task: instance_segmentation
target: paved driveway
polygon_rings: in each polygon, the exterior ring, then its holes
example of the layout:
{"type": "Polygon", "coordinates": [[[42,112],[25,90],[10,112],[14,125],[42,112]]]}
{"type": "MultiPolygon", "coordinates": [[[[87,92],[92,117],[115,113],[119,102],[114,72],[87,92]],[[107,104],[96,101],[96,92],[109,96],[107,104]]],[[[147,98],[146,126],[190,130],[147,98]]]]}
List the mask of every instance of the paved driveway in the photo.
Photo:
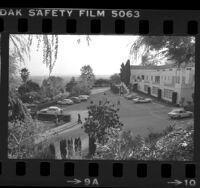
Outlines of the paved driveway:
{"type": "MultiPolygon", "coordinates": [[[[112,103],[117,106],[118,100],[120,100],[120,104],[118,107],[120,108],[119,112],[120,118],[124,125],[124,130],[131,130],[136,137],[139,133],[141,136],[145,136],[151,132],[160,132],[168,126],[169,126],[170,122],[167,116],[167,113],[172,110],[172,107],[162,105],[157,103],[135,104],[131,100],[127,100],[122,97],[113,94],[109,91],[106,91],[106,96],[108,100],[112,103]]],[[[99,90],[100,92],[95,92],[95,94],[92,94],[89,101],[64,107],[64,113],[72,113],[72,124],[78,120],[76,118],[78,113],[80,113],[83,121],[87,114],[87,106],[89,106],[91,101],[98,104],[99,100],[104,100],[105,96],[102,92],[105,92],[105,90],[99,90]]],[[[88,139],[87,135],[81,127],[83,126],[79,124],[69,129],[65,130],[57,135],[55,137],[51,138],[51,142],[55,142],[55,143],[64,138],[66,139],[70,138],[81,137],[83,150],[87,150],[88,146],[88,139]]]]}

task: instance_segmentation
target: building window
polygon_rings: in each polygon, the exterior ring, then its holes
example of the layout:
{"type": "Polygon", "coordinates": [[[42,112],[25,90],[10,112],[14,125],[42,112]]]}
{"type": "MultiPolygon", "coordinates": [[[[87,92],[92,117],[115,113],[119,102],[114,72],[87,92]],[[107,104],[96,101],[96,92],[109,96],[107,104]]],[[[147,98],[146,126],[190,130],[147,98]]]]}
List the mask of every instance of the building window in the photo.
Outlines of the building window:
{"type": "Polygon", "coordinates": [[[153,76],[151,76],[151,80],[153,80],[153,76]]]}
{"type": "Polygon", "coordinates": [[[176,78],[176,83],[178,83],[179,85],[180,81],[180,77],[178,75],[176,78]]]}
{"type": "Polygon", "coordinates": [[[172,99],[172,95],[173,91],[174,90],[164,89],[164,97],[170,99],[172,99]]]}
{"type": "Polygon", "coordinates": [[[142,77],[142,80],[144,80],[144,75],[140,76],[142,77]]]}
{"type": "Polygon", "coordinates": [[[155,81],[156,83],[160,83],[160,76],[155,76],[155,81]]]}
{"type": "Polygon", "coordinates": [[[147,92],[148,90],[148,85],[144,85],[144,91],[147,92]]]}
{"type": "Polygon", "coordinates": [[[152,93],[157,95],[158,91],[158,87],[154,87],[153,85],[152,89],[152,93]]]}
{"type": "Polygon", "coordinates": [[[186,70],[191,70],[191,68],[186,68],[186,70]]]}
{"type": "Polygon", "coordinates": [[[185,84],[185,76],[183,76],[182,79],[182,83],[185,84]]]}

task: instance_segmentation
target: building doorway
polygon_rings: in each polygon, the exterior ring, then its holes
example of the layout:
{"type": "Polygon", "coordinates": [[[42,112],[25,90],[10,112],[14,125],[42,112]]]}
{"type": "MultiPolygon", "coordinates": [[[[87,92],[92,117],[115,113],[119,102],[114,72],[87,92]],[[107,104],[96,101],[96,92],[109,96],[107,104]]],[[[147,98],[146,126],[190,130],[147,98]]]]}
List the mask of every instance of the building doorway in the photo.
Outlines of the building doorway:
{"type": "Polygon", "coordinates": [[[172,102],[173,104],[177,104],[177,92],[173,92],[172,95],[172,102]]]}
{"type": "Polygon", "coordinates": [[[134,84],[133,85],[132,90],[135,91],[139,90],[138,89],[138,84],[136,83],[134,84]]]}
{"type": "Polygon", "coordinates": [[[160,89],[158,89],[158,99],[161,99],[162,97],[162,90],[160,89]]]}
{"type": "Polygon", "coordinates": [[[152,88],[148,87],[148,95],[151,95],[151,89],[152,88]]]}

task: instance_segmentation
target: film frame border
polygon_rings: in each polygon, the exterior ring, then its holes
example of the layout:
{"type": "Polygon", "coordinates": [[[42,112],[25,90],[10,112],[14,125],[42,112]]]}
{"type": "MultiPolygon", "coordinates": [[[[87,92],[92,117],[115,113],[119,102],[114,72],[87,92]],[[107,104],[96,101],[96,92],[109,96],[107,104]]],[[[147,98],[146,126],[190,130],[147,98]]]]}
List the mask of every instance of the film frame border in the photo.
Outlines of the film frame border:
{"type": "MultiPolygon", "coordinates": [[[[197,123],[199,120],[198,114],[199,105],[198,96],[200,87],[198,83],[200,66],[197,62],[195,66],[195,121],[194,125],[195,129],[194,138],[195,149],[194,154],[194,161],[190,162],[172,161],[99,161],[84,160],[82,161],[72,160],[65,160],[61,161],[53,160],[7,160],[7,129],[6,123],[7,121],[7,100],[5,100],[8,93],[8,72],[2,70],[8,70],[8,64],[9,34],[89,34],[138,35],[151,35],[188,36],[192,35],[196,37],[196,50],[200,45],[200,40],[198,32],[199,28],[199,24],[200,12],[196,11],[179,11],[180,15],[174,11],[170,11],[170,17],[167,11],[155,11],[141,10],[141,15],[144,13],[143,17],[131,20],[129,18],[117,19],[103,18],[97,19],[87,18],[79,19],[76,17],[72,19],[60,18],[50,18],[48,17],[44,19],[32,17],[25,18],[7,17],[0,18],[0,31],[2,35],[1,43],[3,47],[2,52],[1,92],[1,102],[4,108],[1,120],[2,125],[0,128],[0,140],[2,144],[0,148],[0,184],[5,185],[12,179],[12,185],[23,184],[30,185],[30,181],[34,185],[70,186],[72,185],[63,181],[70,177],[82,179],[86,177],[92,178],[97,177],[99,182],[99,186],[121,186],[125,187],[132,186],[145,187],[151,184],[153,186],[159,185],[169,187],[164,180],[179,179],[197,179],[199,172],[200,147],[197,142],[199,129],[197,123]],[[73,31],[67,31],[67,24],[72,25],[73,31]],[[69,173],[64,167],[74,170],[74,173],[69,173]],[[22,172],[18,171],[16,166],[25,169],[22,172]],[[96,31],[93,27],[97,25],[101,29],[96,31]],[[45,173],[44,169],[49,169],[49,172],[45,173]],[[105,172],[104,166],[109,168],[105,172]],[[35,179],[31,180],[33,174],[35,179]],[[157,17],[159,13],[161,17],[157,17]],[[183,20],[183,16],[187,17],[183,20]],[[162,169],[168,169],[167,171],[162,169]]],[[[197,52],[195,55],[195,62],[199,61],[200,56],[197,52]]],[[[90,184],[87,186],[93,186],[90,184]]]]}

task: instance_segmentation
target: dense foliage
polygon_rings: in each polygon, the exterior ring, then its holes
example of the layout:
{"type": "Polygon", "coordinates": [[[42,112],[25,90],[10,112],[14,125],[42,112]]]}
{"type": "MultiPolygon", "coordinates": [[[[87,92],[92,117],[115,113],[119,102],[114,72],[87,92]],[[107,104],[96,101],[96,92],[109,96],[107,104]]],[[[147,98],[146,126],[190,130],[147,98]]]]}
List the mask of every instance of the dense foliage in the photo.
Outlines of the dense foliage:
{"type": "Polygon", "coordinates": [[[67,92],[71,92],[73,88],[76,84],[75,78],[73,76],[67,84],[66,83],[65,89],[67,92]]]}
{"type": "Polygon", "coordinates": [[[121,83],[121,79],[119,74],[116,73],[116,74],[111,75],[110,80],[111,85],[112,84],[116,84],[117,85],[121,83]]]}
{"type": "Polygon", "coordinates": [[[156,64],[159,62],[154,60],[157,58],[159,59],[166,58],[172,60],[174,60],[178,65],[184,62],[194,61],[195,55],[195,41],[194,37],[190,37],[186,36],[187,37],[179,36],[140,36],[132,45],[130,50],[130,54],[133,55],[135,60],[137,60],[138,56],[143,56],[142,59],[142,64],[146,65],[151,64],[156,64]]]}
{"type": "Polygon", "coordinates": [[[52,98],[62,92],[62,90],[64,87],[63,79],[61,77],[55,76],[52,76],[48,77],[49,78],[43,80],[41,88],[42,93],[44,97],[47,97],[52,98]]]}
{"type": "Polygon", "coordinates": [[[96,143],[106,144],[110,137],[111,139],[115,133],[121,131],[123,125],[119,118],[118,111],[115,106],[109,103],[109,102],[105,100],[106,101],[101,101],[103,102],[98,104],[100,105],[92,104],[88,107],[88,118],[87,118],[85,123],[84,124],[84,131],[88,134],[89,138],[89,155],[91,156],[95,153],[96,147],[96,143]]]}
{"type": "Polygon", "coordinates": [[[78,81],[80,82],[77,82],[75,86],[72,88],[71,95],[73,96],[86,95],[90,95],[91,91],[90,90],[90,85],[87,83],[82,81],[78,81]]]}
{"type": "Polygon", "coordinates": [[[130,67],[130,60],[127,60],[126,64],[124,66],[124,63],[121,64],[120,73],[120,77],[121,81],[125,83],[127,87],[129,85],[130,81],[131,70],[130,67]]]}
{"type": "Polygon", "coordinates": [[[34,124],[31,118],[27,117],[23,120],[21,120],[17,119],[13,121],[9,121],[8,124],[8,157],[14,159],[19,159],[32,158],[34,151],[33,145],[34,137],[33,139],[34,132],[34,128],[35,130],[34,124]]]}
{"type": "Polygon", "coordinates": [[[108,87],[110,84],[110,80],[108,79],[104,79],[100,78],[102,79],[96,79],[95,82],[94,86],[97,87],[108,87]]]}
{"type": "Polygon", "coordinates": [[[193,140],[194,130],[193,126],[189,126],[186,128],[181,127],[177,128],[169,126],[163,132],[159,133],[151,133],[145,138],[138,136],[134,137],[130,131],[123,132],[117,139],[110,138],[107,144],[99,144],[98,142],[96,153],[94,157],[96,159],[104,159],[127,160],[162,160],[185,161],[189,161],[193,160],[194,146],[193,140]]]}
{"type": "Polygon", "coordinates": [[[89,65],[85,65],[81,68],[81,72],[80,79],[81,81],[86,82],[91,88],[94,84],[95,80],[95,75],[94,75],[92,67],[89,65]]]}

